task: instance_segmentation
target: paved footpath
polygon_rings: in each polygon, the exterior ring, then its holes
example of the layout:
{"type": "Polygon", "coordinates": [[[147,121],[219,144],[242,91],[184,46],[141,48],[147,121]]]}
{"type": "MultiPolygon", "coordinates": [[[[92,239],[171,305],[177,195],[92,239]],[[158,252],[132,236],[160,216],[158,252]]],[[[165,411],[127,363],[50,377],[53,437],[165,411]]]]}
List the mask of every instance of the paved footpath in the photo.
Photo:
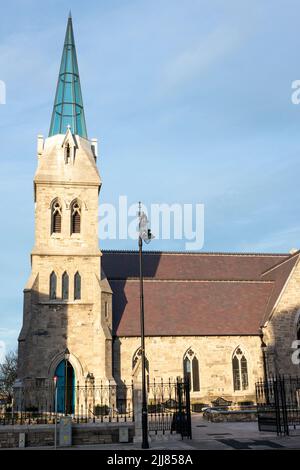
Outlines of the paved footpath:
{"type": "MultiPolygon", "coordinates": [[[[192,440],[187,439],[181,440],[178,435],[166,436],[158,436],[150,441],[150,450],[211,450],[260,449],[275,450],[294,449],[300,449],[300,428],[296,430],[292,430],[290,436],[281,437],[269,432],[259,432],[257,422],[213,423],[204,420],[202,416],[197,414],[192,414],[192,440]]],[[[141,448],[140,444],[128,443],[130,444],[105,444],[73,446],[65,449],[81,450],[133,450],[141,448]]],[[[51,447],[35,448],[36,449],[51,449],[51,447]]]]}

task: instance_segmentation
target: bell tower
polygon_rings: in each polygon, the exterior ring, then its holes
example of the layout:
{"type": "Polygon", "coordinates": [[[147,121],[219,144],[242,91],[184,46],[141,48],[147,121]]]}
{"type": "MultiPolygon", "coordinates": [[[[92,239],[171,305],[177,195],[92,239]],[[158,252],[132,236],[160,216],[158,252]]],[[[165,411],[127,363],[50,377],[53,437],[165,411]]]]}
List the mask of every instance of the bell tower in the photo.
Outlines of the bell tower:
{"type": "Polygon", "coordinates": [[[35,381],[51,381],[63,363],[66,350],[75,383],[84,384],[86,377],[94,376],[95,382],[112,380],[111,291],[108,283],[101,271],[101,252],[98,245],[98,199],[101,181],[97,167],[97,140],[88,140],[71,16],[69,15],[58,80],[49,134],[45,140],[40,134],[37,140],[37,168],[34,179],[35,225],[35,241],[31,256],[31,274],[24,291],[24,303],[23,324],[19,339],[18,379],[23,383],[35,381]]]}

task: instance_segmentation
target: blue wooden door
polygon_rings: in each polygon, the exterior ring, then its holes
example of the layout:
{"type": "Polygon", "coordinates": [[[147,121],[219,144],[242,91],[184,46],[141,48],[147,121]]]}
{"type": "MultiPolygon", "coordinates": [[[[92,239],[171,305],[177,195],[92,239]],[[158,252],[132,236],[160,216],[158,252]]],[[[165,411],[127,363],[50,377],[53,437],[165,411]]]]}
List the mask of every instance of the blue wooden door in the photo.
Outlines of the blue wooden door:
{"type": "Polygon", "coordinates": [[[55,374],[57,377],[57,411],[60,413],[74,414],[75,394],[75,376],[73,367],[70,363],[63,360],[59,364],[56,369],[55,374]],[[67,364],[67,370],[65,369],[67,364]]]}

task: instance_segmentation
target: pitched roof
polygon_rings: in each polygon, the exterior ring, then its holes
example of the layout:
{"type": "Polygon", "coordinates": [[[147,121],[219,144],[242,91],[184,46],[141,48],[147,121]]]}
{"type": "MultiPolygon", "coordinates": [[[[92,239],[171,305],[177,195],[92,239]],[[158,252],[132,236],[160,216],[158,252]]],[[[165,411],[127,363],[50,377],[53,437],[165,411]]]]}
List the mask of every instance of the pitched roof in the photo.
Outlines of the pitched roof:
{"type": "Polygon", "coordinates": [[[299,258],[299,251],[291,256],[287,259],[277,264],[272,268],[268,270],[262,274],[261,279],[266,280],[273,280],[273,287],[265,312],[262,323],[265,323],[272,313],[273,309],[276,304],[283,289],[296,263],[299,258]]]}
{"type": "MultiPolygon", "coordinates": [[[[143,272],[145,278],[168,279],[229,280],[251,280],[260,279],[260,275],[265,271],[281,261],[288,259],[289,255],[285,254],[245,254],[223,253],[191,253],[169,252],[158,252],[144,251],[143,256],[143,272]]],[[[134,251],[103,251],[102,265],[108,279],[125,279],[139,277],[139,269],[138,252],[134,251]]]]}
{"type": "MultiPolygon", "coordinates": [[[[144,252],[143,261],[145,316],[145,334],[150,336],[201,335],[258,335],[264,319],[271,311],[298,257],[285,254],[245,254],[223,253],[190,253],[144,252]]],[[[103,251],[102,265],[113,292],[113,331],[116,336],[140,336],[139,307],[139,273],[138,252],[118,251],[103,251]]]]}

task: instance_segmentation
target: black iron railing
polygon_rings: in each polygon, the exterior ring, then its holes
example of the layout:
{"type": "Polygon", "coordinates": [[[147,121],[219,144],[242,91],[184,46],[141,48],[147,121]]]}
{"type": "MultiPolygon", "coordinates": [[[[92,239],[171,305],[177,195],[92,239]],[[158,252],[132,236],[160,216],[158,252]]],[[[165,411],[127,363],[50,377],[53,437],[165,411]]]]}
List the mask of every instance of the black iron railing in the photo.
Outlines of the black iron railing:
{"type": "Polygon", "coordinates": [[[261,380],[256,383],[256,390],[257,412],[259,430],[275,432],[279,435],[289,435],[291,427],[295,429],[300,425],[300,377],[280,376],[269,377],[267,380],[261,380]]]}
{"type": "Polygon", "coordinates": [[[149,431],[156,434],[160,433],[164,434],[167,432],[174,433],[180,433],[182,437],[192,438],[191,427],[190,396],[190,388],[188,379],[184,380],[180,379],[173,381],[170,380],[166,381],[154,381],[148,384],[148,423],[149,431]]]}
{"type": "Polygon", "coordinates": [[[15,397],[14,403],[0,411],[0,424],[50,424],[54,423],[56,418],[65,415],[71,415],[74,423],[86,423],[91,422],[95,423],[108,422],[125,422],[134,420],[133,401],[133,384],[128,385],[124,384],[119,385],[113,384],[102,384],[96,385],[87,383],[82,386],[77,383],[76,385],[55,387],[51,384],[36,387],[32,386],[24,387],[19,390],[15,397]]]}
{"type": "MultiPolygon", "coordinates": [[[[0,425],[19,424],[54,424],[56,420],[65,415],[71,416],[74,423],[134,422],[134,384],[96,384],[87,382],[83,385],[55,386],[51,383],[41,385],[39,381],[38,386],[33,384],[20,388],[14,399],[14,403],[8,408],[0,410],[0,425]]],[[[161,380],[149,382],[147,387],[148,409],[148,425],[150,433],[179,433],[183,437],[191,438],[190,386],[188,379],[184,380],[180,379],[174,380],[170,379],[166,381],[161,380]]],[[[135,406],[141,406],[141,403],[135,403],[135,406]]],[[[137,389],[141,386],[137,384],[137,389]]]]}

